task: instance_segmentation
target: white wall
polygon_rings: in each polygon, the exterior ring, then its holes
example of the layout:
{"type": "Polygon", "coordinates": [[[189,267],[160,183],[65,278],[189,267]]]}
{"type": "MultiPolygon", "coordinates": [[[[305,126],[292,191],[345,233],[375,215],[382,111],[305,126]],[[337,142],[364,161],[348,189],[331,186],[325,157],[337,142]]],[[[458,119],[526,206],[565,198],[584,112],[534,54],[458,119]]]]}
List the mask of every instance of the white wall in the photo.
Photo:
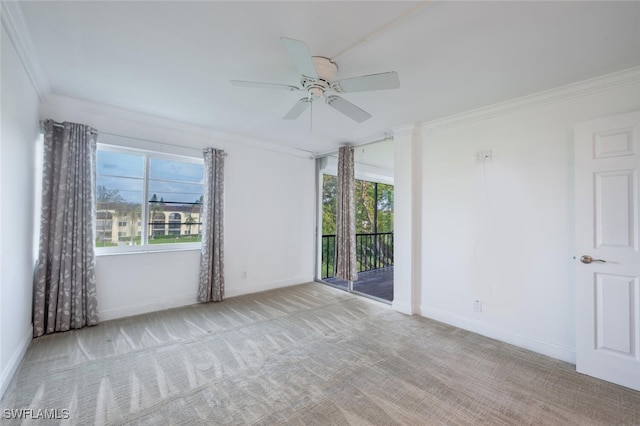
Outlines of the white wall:
{"type": "Polygon", "coordinates": [[[34,186],[35,144],[39,137],[38,114],[38,97],[22,65],[3,25],[1,39],[2,48],[1,69],[1,124],[0,147],[0,396],[4,393],[24,354],[32,336],[31,315],[34,256],[33,240],[34,236],[34,186]]]}
{"type": "MultiPolygon", "coordinates": [[[[418,298],[419,312],[423,315],[571,362],[575,362],[574,254],[573,205],[573,126],[578,122],[640,109],[640,82],[629,85],[530,108],[440,130],[430,130],[428,125],[421,127],[421,193],[419,197],[421,218],[420,275],[418,298]],[[475,164],[474,152],[492,149],[493,159],[484,166],[475,164]],[[483,302],[482,313],[474,313],[473,302],[476,298],[483,302]]],[[[396,211],[407,208],[399,186],[412,184],[408,178],[399,182],[396,174],[396,211]]]]}
{"type": "MultiPolygon", "coordinates": [[[[228,154],[225,163],[225,262],[226,297],[230,297],[309,281],[313,280],[314,220],[314,162],[303,152],[283,148],[280,153],[257,141],[238,142],[200,128],[92,103],[58,96],[50,96],[41,105],[41,117],[64,121],[72,121],[90,125],[101,131],[98,142],[150,149],[201,158],[201,148],[211,146],[224,149],[228,154]],[[179,145],[186,148],[174,147],[144,141],[140,139],[179,145]],[[131,138],[109,136],[104,133],[123,135],[131,138]]],[[[101,320],[120,317],[172,307],[196,303],[200,251],[181,251],[177,252],[124,254],[97,256],[97,269],[98,301],[101,320]]]]}
{"type": "MultiPolygon", "coordinates": [[[[393,167],[384,168],[377,165],[370,164],[359,160],[358,152],[357,148],[354,154],[354,174],[356,179],[393,185],[394,179],[394,172],[393,167]]],[[[320,165],[320,170],[321,174],[328,174],[337,176],[338,164],[338,154],[322,158],[320,165]]],[[[393,147],[392,145],[388,147],[391,151],[391,156],[393,160],[393,147]]]]}
{"type": "Polygon", "coordinates": [[[355,162],[377,167],[378,168],[391,171],[391,178],[393,178],[394,162],[394,146],[393,138],[388,138],[372,143],[355,147],[354,152],[354,160],[355,162]]]}

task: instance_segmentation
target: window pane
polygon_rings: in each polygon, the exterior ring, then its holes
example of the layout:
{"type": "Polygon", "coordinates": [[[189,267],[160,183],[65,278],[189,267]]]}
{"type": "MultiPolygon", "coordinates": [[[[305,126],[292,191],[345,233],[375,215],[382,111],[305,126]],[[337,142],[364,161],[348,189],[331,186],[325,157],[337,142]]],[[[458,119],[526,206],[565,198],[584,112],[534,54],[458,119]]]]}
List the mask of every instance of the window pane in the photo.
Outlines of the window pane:
{"type": "Polygon", "coordinates": [[[133,203],[140,204],[142,201],[143,187],[143,179],[137,179],[114,177],[108,177],[97,175],[96,200],[98,204],[118,205],[122,203],[133,203]]]}
{"type": "Polygon", "coordinates": [[[177,182],[150,180],[149,185],[150,202],[155,203],[200,203],[203,195],[203,185],[177,182]]]}
{"type": "Polygon", "coordinates": [[[322,211],[322,255],[321,278],[330,278],[334,276],[335,264],[335,254],[337,202],[337,177],[332,175],[323,174],[322,211]]]}
{"type": "Polygon", "coordinates": [[[149,181],[149,244],[186,243],[201,242],[201,225],[200,221],[201,205],[203,197],[203,183],[204,166],[202,165],[169,160],[150,158],[149,181]]]}
{"type": "Polygon", "coordinates": [[[378,204],[377,223],[378,233],[384,233],[393,232],[394,208],[394,186],[386,184],[378,183],[378,195],[377,200],[378,204]]]}
{"type": "Polygon", "coordinates": [[[149,244],[186,243],[200,242],[202,238],[201,219],[201,204],[183,204],[149,203],[149,244]]]}
{"type": "Polygon", "coordinates": [[[374,228],[373,230],[375,203],[375,184],[372,182],[355,179],[355,195],[356,233],[374,233],[374,228]]]}
{"type": "Polygon", "coordinates": [[[138,179],[98,176],[98,184],[96,190],[96,247],[105,247],[121,245],[140,245],[140,239],[136,234],[142,229],[137,223],[139,222],[142,208],[143,180],[138,179]]]}
{"type": "Polygon", "coordinates": [[[322,233],[326,235],[334,235],[336,232],[337,199],[337,177],[335,176],[325,174],[323,175],[322,212],[322,233]]]}
{"type": "Polygon", "coordinates": [[[143,169],[144,160],[143,156],[139,155],[105,151],[98,150],[97,155],[97,176],[106,175],[127,177],[144,178],[144,167],[143,169]]]}
{"type": "Polygon", "coordinates": [[[189,182],[203,184],[204,166],[201,164],[194,164],[163,159],[151,158],[150,160],[149,179],[155,179],[170,180],[174,181],[189,182]]]}

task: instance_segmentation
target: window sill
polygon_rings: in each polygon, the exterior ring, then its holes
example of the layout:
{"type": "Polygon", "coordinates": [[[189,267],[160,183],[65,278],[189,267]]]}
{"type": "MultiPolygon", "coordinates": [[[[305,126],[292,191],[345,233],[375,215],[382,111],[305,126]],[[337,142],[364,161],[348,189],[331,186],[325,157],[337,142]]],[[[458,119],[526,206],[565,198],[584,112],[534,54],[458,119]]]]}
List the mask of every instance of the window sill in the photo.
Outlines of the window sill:
{"type": "Polygon", "coordinates": [[[141,254],[164,253],[170,252],[193,251],[201,251],[201,244],[189,244],[188,247],[185,243],[184,245],[172,245],[165,247],[159,247],[139,246],[127,247],[125,250],[119,247],[99,248],[95,248],[95,253],[96,257],[107,256],[132,255],[141,254]]]}

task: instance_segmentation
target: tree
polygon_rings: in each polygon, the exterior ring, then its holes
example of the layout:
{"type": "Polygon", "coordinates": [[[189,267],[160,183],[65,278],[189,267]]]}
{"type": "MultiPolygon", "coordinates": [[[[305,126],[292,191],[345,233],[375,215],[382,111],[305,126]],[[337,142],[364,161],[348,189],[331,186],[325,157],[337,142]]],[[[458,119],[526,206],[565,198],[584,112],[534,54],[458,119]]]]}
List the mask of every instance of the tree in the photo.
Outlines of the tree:
{"type": "MultiPolygon", "coordinates": [[[[120,195],[119,190],[107,188],[105,185],[98,185],[96,188],[96,202],[98,211],[108,212],[114,216],[113,219],[119,223],[126,222],[130,233],[132,242],[136,234],[136,224],[141,212],[141,204],[128,202],[120,195]]],[[[103,221],[102,228],[98,230],[104,234],[110,230],[108,223],[103,221]]]]}
{"type": "Polygon", "coordinates": [[[372,182],[355,179],[355,195],[356,233],[374,233],[375,231],[374,221],[375,217],[375,184],[372,182]]]}
{"type": "Polygon", "coordinates": [[[378,183],[378,195],[377,199],[378,203],[378,208],[377,221],[378,219],[377,229],[379,233],[393,232],[394,226],[394,211],[393,213],[394,205],[394,189],[393,185],[378,183]]]}
{"type": "Polygon", "coordinates": [[[160,209],[159,203],[158,199],[157,194],[154,193],[149,201],[150,206],[149,207],[149,224],[151,225],[151,229],[149,234],[149,238],[152,239],[156,236],[156,232],[162,229],[162,233],[164,233],[164,226],[160,227],[158,223],[156,223],[156,219],[157,213],[160,209]]]}
{"type": "MultiPolygon", "coordinates": [[[[354,183],[355,189],[354,199],[355,203],[355,218],[356,234],[377,234],[358,237],[362,244],[358,246],[358,262],[360,270],[367,270],[378,267],[392,265],[392,245],[393,238],[388,235],[378,235],[393,232],[393,215],[394,189],[393,185],[378,183],[356,179],[354,183]]],[[[322,212],[322,235],[336,235],[337,195],[337,176],[323,175],[322,212]]],[[[322,239],[322,278],[333,276],[335,238],[327,237],[322,239]]]]}
{"type": "MultiPolygon", "coordinates": [[[[355,180],[355,224],[357,233],[380,233],[393,232],[393,217],[394,187],[391,185],[360,180],[355,180]],[[377,216],[377,224],[373,223],[377,216]]],[[[337,176],[323,175],[322,212],[322,234],[327,235],[334,235],[336,231],[337,201],[337,176]]]]}
{"type": "Polygon", "coordinates": [[[187,234],[190,235],[191,235],[191,226],[196,223],[196,220],[191,216],[193,215],[189,214],[188,215],[185,219],[184,225],[185,224],[187,228],[187,234]]]}
{"type": "Polygon", "coordinates": [[[96,189],[96,199],[97,203],[112,204],[124,203],[123,197],[119,194],[119,190],[115,189],[110,189],[103,185],[98,185],[96,189]]]}
{"type": "Polygon", "coordinates": [[[336,234],[337,197],[337,177],[330,175],[323,175],[322,211],[322,233],[325,235],[332,235],[336,234]]]}

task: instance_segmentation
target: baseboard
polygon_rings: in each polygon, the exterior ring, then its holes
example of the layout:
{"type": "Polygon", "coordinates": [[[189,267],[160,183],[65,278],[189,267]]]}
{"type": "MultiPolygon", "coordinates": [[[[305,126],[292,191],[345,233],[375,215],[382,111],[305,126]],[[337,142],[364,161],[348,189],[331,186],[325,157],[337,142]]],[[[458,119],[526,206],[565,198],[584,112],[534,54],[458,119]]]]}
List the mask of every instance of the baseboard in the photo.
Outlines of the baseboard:
{"type": "Polygon", "coordinates": [[[11,382],[23,359],[29,345],[33,338],[33,327],[30,326],[23,338],[20,344],[16,349],[10,359],[3,371],[0,377],[0,398],[3,397],[11,382]]]}
{"type": "Polygon", "coordinates": [[[168,309],[185,306],[197,303],[196,295],[188,297],[180,298],[154,302],[150,303],[113,309],[104,310],[99,312],[99,317],[101,321],[116,319],[168,309]]]}
{"type": "Polygon", "coordinates": [[[313,276],[303,276],[281,281],[276,281],[261,283],[253,285],[249,288],[239,288],[229,287],[225,288],[225,297],[233,297],[260,292],[297,285],[314,281],[313,276]]]}
{"type": "Polygon", "coordinates": [[[488,337],[557,359],[574,364],[576,359],[575,349],[544,341],[505,330],[486,323],[428,306],[420,305],[420,315],[438,321],[488,337]]]}
{"type": "Polygon", "coordinates": [[[391,305],[394,310],[402,313],[408,315],[413,315],[415,312],[412,305],[407,303],[399,302],[394,300],[391,305]]]}
{"type": "MultiPolygon", "coordinates": [[[[193,296],[154,302],[150,303],[100,311],[99,316],[101,321],[111,320],[121,318],[142,314],[190,305],[198,303],[196,294],[193,296]]],[[[249,289],[225,288],[225,298],[260,292],[299,284],[313,281],[313,278],[305,276],[282,281],[269,282],[251,286],[249,289]]]]}

